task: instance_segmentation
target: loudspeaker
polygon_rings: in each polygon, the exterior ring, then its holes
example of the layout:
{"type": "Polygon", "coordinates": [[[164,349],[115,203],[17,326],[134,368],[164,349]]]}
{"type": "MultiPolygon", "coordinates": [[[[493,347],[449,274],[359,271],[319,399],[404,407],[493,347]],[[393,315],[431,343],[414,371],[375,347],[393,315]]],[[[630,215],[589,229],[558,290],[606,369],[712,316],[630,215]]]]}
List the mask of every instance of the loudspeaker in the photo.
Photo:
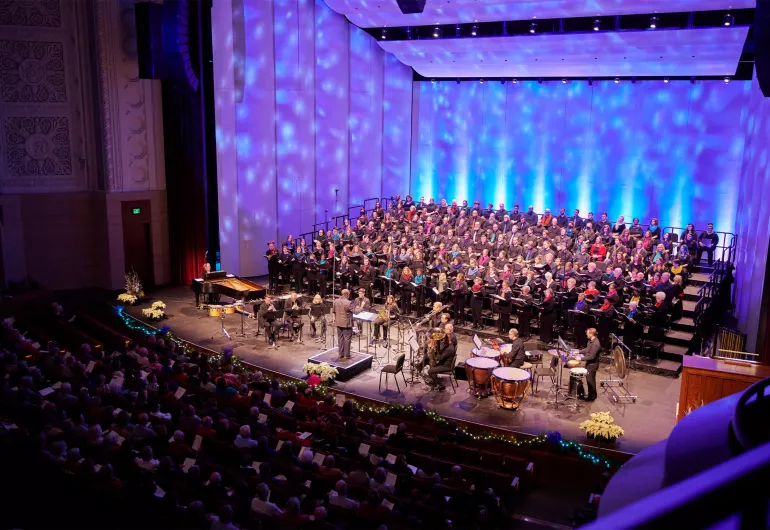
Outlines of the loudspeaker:
{"type": "Polygon", "coordinates": [[[422,13],[426,4],[426,0],[397,0],[398,5],[403,14],[415,14],[422,13]]]}
{"type": "Polygon", "coordinates": [[[755,64],[757,79],[762,92],[765,97],[770,97],[770,0],[757,0],[755,13],[754,28],[755,64]]]}
{"type": "Polygon", "coordinates": [[[164,59],[163,46],[163,5],[151,2],[135,3],[135,16],[137,36],[137,46],[139,69],[139,77],[145,79],[165,79],[168,75],[168,69],[164,59]]]}

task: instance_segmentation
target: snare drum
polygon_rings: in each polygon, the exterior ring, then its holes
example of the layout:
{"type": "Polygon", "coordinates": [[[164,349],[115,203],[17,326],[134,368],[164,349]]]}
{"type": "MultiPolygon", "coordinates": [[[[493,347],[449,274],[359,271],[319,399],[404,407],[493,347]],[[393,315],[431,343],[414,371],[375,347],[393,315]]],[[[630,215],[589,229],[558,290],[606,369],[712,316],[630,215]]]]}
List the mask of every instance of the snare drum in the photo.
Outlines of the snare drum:
{"type": "Polygon", "coordinates": [[[579,397],[582,392],[578,389],[582,389],[583,385],[583,378],[587,373],[587,368],[571,368],[570,371],[569,392],[568,393],[570,397],[575,398],[579,397]]]}
{"type": "Polygon", "coordinates": [[[497,361],[483,357],[468,358],[465,363],[466,373],[471,393],[477,397],[485,397],[489,395],[490,377],[492,371],[500,365],[497,361]]]}
{"type": "Polygon", "coordinates": [[[476,350],[475,358],[483,358],[490,359],[494,361],[499,364],[501,355],[499,350],[487,347],[484,347],[477,351],[476,350]]]}
{"type": "Polygon", "coordinates": [[[530,387],[531,374],[522,369],[507,367],[493,369],[491,378],[492,388],[495,397],[499,407],[511,410],[517,410],[528,394],[530,387]]]}
{"type": "Polygon", "coordinates": [[[222,313],[222,307],[220,306],[209,306],[208,308],[209,316],[214,317],[221,317],[222,313]]]}

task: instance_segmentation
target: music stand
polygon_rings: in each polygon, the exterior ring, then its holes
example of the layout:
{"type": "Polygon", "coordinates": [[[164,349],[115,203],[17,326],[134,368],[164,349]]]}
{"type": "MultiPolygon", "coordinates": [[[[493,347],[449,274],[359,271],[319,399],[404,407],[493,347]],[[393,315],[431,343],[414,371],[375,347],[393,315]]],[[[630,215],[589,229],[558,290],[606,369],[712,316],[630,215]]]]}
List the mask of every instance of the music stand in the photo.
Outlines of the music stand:
{"type": "Polygon", "coordinates": [[[242,309],[239,311],[241,315],[241,320],[240,329],[234,334],[239,337],[246,337],[245,316],[245,310],[246,304],[244,300],[241,300],[240,305],[241,303],[242,309]]]}
{"type": "Polygon", "coordinates": [[[229,340],[232,340],[232,338],[224,326],[225,313],[223,307],[220,307],[220,329],[212,335],[212,339],[216,338],[219,334],[225,337],[229,340]]]}
{"type": "MultiPolygon", "coordinates": [[[[363,322],[367,322],[367,338],[365,342],[366,352],[369,353],[369,343],[372,336],[372,331],[371,327],[373,322],[378,318],[378,314],[367,311],[361,311],[358,313],[353,314],[353,320],[358,320],[363,323],[363,322]]],[[[361,351],[361,341],[363,326],[361,326],[361,329],[358,334],[358,351],[361,351]]],[[[376,357],[376,344],[374,344],[375,359],[376,357]]]]}

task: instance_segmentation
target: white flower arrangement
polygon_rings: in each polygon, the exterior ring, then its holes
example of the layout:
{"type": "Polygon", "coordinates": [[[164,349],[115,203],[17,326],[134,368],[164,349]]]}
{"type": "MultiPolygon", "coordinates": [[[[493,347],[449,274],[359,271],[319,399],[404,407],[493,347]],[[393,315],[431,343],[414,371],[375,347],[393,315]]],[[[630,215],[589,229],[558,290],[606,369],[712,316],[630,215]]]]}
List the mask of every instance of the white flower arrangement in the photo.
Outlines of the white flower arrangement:
{"type": "Polygon", "coordinates": [[[599,439],[603,439],[609,441],[614,441],[618,438],[624,435],[624,430],[619,426],[614,423],[614,418],[607,412],[599,412],[597,413],[592,413],[590,419],[585,421],[580,424],[579,428],[587,433],[591,437],[599,439]]]}
{"type": "Polygon", "coordinates": [[[143,316],[147,317],[153,320],[161,320],[166,317],[164,310],[166,306],[162,301],[156,301],[152,303],[151,308],[146,308],[142,309],[143,316]]]}
{"type": "Polygon", "coordinates": [[[133,305],[137,300],[137,296],[127,292],[123,293],[122,293],[117,297],[118,301],[131,305],[133,305]]]}
{"type": "Polygon", "coordinates": [[[303,371],[309,374],[317,374],[320,378],[322,382],[327,382],[328,380],[336,378],[338,374],[338,370],[325,362],[319,364],[307,362],[303,366],[303,371]]]}
{"type": "Polygon", "coordinates": [[[133,269],[125,274],[125,283],[126,281],[125,289],[127,294],[134,295],[138,299],[144,298],[143,285],[141,279],[137,273],[133,269]]]}

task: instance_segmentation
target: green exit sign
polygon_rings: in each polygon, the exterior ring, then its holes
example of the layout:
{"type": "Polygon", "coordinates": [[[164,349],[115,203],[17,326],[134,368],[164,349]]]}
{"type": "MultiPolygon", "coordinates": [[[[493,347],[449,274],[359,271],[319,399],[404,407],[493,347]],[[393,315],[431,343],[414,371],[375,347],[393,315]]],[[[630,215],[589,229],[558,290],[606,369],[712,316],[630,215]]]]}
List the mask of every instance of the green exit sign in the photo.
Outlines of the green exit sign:
{"type": "Polygon", "coordinates": [[[141,208],[133,208],[132,211],[132,215],[140,215],[141,213],[141,208]]]}

